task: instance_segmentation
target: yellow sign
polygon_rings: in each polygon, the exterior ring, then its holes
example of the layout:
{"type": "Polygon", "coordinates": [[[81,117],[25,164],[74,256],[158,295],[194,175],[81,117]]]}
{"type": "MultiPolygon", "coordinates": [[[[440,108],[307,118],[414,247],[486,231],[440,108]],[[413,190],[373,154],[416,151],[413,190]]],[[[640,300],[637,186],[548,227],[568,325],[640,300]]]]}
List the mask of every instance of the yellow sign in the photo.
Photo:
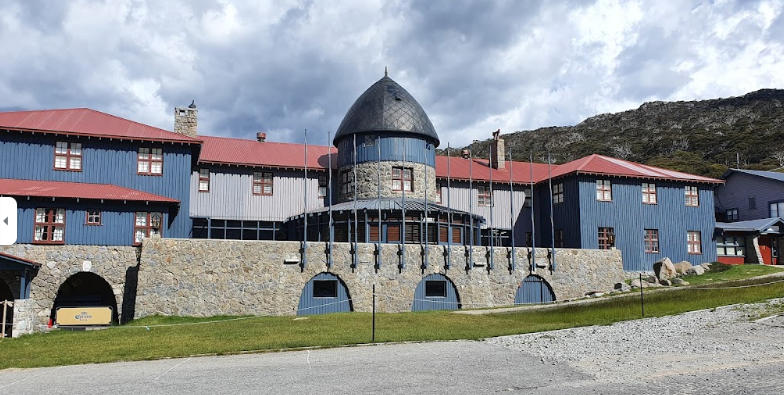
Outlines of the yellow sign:
{"type": "Polygon", "coordinates": [[[56,311],[56,323],[61,326],[80,326],[103,325],[110,325],[112,320],[112,309],[109,307],[69,307],[67,308],[58,308],[56,311]]]}

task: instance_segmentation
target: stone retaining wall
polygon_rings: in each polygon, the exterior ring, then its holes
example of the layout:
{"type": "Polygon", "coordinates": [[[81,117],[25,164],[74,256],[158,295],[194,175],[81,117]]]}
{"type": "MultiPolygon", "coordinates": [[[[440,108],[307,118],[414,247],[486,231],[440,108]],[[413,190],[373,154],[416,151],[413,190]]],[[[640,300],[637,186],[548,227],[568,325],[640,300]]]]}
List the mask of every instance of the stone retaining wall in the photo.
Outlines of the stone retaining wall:
{"type": "MultiPolygon", "coordinates": [[[[212,240],[146,239],[142,249],[135,314],[139,317],[154,314],[200,316],[249,314],[256,315],[295,315],[303,286],[313,277],[322,272],[332,272],[346,284],[355,311],[372,311],[372,286],[376,284],[377,310],[385,312],[410,311],[416,286],[429,273],[442,273],[455,283],[463,308],[513,305],[517,287],[529,273],[529,248],[516,248],[516,270],[509,270],[508,248],[495,248],[494,269],[489,270],[489,247],[474,247],[474,269],[465,270],[466,247],[452,246],[451,267],[447,270],[443,246],[430,246],[427,269],[421,269],[424,259],[421,245],[406,245],[406,267],[399,271],[398,245],[382,245],[380,270],[375,271],[375,244],[358,244],[358,268],[351,269],[352,258],[349,243],[335,243],[333,247],[333,266],[328,269],[326,265],[325,243],[309,243],[305,268],[300,267],[300,243],[212,240]]],[[[624,278],[620,252],[607,250],[558,249],[556,255],[556,270],[551,272],[548,268],[540,268],[535,272],[550,284],[558,300],[580,297],[591,291],[607,291],[624,278]]],[[[549,267],[548,249],[537,249],[536,261],[549,267]]]]}
{"type": "MultiPolygon", "coordinates": [[[[45,245],[16,244],[16,245],[0,247],[0,251],[42,264],[34,275],[30,289],[30,298],[26,303],[35,313],[36,318],[27,328],[34,330],[46,327],[59,287],[71,276],[80,272],[92,272],[104,279],[111,287],[117,303],[118,314],[123,321],[123,309],[128,286],[134,285],[125,281],[127,277],[133,277],[137,268],[139,248],[127,246],[45,245]]],[[[18,296],[19,284],[11,284],[13,292],[18,296]]],[[[18,311],[15,307],[14,323],[23,318],[17,316],[18,311]]],[[[18,336],[16,330],[13,336],[18,336]]]]}

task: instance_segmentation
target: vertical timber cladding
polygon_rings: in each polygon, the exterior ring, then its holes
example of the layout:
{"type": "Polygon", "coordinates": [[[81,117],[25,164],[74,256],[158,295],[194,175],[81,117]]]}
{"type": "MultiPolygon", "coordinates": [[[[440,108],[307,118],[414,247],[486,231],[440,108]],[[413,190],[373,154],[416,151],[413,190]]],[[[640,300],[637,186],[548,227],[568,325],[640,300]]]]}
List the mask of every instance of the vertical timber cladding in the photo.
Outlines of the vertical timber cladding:
{"type": "MultiPolygon", "coordinates": [[[[327,271],[324,243],[310,242],[307,251],[307,263],[303,269],[300,264],[300,242],[161,239],[144,240],[139,273],[135,317],[154,314],[200,316],[253,314],[258,315],[296,315],[303,289],[316,276],[327,271]]],[[[505,306],[513,305],[518,287],[529,274],[528,248],[515,249],[517,269],[510,273],[506,248],[495,248],[495,269],[487,270],[487,247],[475,247],[474,260],[486,264],[465,272],[464,246],[452,246],[452,269],[444,270],[444,246],[429,246],[429,265],[424,273],[420,270],[422,246],[406,245],[406,269],[398,271],[398,245],[382,243],[381,266],[378,272],[373,269],[375,244],[359,243],[358,248],[358,268],[351,270],[350,243],[333,243],[333,266],[328,271],[345,285],[353,311],[368,312],[372,310],[372,286],[376,285],[376,310],[383,312],[403,312],[412,310],[417,287],[427,275],[442,274],[454,284],[462,308],[505,306]]],[[[557,300],[580,297],[591,291],[609,290],[624,278],[620,252],[616,250],[580,250],[558,249],[556,255],[558,269],[554,272],[540,268],[535,273],[550,285],[557,300]]],[[[536,249],[537,263],[548,262],[548,249],[536,249]]]]}

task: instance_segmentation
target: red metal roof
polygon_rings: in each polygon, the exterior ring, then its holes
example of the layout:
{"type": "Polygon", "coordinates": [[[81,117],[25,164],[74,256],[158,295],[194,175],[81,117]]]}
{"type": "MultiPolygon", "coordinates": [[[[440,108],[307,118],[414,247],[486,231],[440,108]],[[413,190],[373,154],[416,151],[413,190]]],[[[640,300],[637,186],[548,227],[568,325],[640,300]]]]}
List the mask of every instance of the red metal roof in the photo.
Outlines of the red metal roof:
{"type": "Polygon", "coordinates": [[[22,258],[9,254],[1,252],[0,253],[0,257],[3,257],[11,260],[25,263],[38,267],[42,266],[42,264],[37,262],[22,258]]]}
{"type": "Polygon", "coordinates": [[[70,198],[134,201],[146,201],[170,203],[179,203],[179,200],[141,191],[109,184],[99,184],[53,181],[46,181],[11,179],[0,179],[0,195],[7,196],[70,198]]]}
{"type": "Polygon", "coordinates": [[[472,179],[476,181],[489,181],[491,173],[494,182],[505,183],[509,183],[510,175],[511,170],[512,180],[513,183],[522,183],[527,184],[531,182],[532,170],[534,182],[547,178],[548,167],[547,164],[534,163],[514,161],[515,162],[506,161],[505,169],[493,169],[488,166],[488,160],[476,158],[470,159],[466,159],[459,157],[436,156],[436,177],[466,180],[472,179]]]}
{"type": "Polygon", "coordinates": [[[557,166],[552,172],[552,177],[554,178],[573,173],[578,174],[584,174],[603,175],[627,177],[684,181],[718,184],[722,184],[724,181],[716,179],[650,166],[596,154],[557,166]]]}
{"type": "MultiPolygon", "coordinates": [[[[299,169],[304,168],[304,144],[269,142],[260,142],[253,140],[208,136],[199,136],[203,143],[199,162],[260,167],[293,168],[299,169]]],[[[329,161],[328,154],[332,151],[332,166],[336,168],[337,158],[337,149],[332,147],[316,145],[308,145],[307,150],[308,157],[307,162],[308,169],[321,170],[327,170],[329,161]]]]}
{"type": "Polygon", "coordinates": [[[200,140],[112,115],[86,108],[69,109],[7,112],[0,113],[0,129],[4,129],[73,135],[146,141],[173,142],[192,144],[199,144],[200,140]]]}

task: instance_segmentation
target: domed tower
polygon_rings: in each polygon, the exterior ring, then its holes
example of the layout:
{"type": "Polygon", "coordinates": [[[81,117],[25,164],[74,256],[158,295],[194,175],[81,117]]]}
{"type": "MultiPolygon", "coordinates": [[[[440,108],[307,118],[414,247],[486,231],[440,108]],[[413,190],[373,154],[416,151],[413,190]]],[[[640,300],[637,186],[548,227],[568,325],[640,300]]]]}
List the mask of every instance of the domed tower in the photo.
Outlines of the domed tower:
{"type": "Polygon", "coordinates": [[[386,75],[368,88],[351,106],[340,125],[332,142],[338,150],[338,177],[339,187],[338,202],[354,200],[353,181],[354,155],[356,151],[357,199],[389,198],[405,197],[424,200],[427,192],[427,200],[434,201],[436,197],[435,149],[439,144],[439,138],[428,116],[416,100],[402,87],[386,75]],[[380,166],[381,187],[377,186],[380,166]]]}

